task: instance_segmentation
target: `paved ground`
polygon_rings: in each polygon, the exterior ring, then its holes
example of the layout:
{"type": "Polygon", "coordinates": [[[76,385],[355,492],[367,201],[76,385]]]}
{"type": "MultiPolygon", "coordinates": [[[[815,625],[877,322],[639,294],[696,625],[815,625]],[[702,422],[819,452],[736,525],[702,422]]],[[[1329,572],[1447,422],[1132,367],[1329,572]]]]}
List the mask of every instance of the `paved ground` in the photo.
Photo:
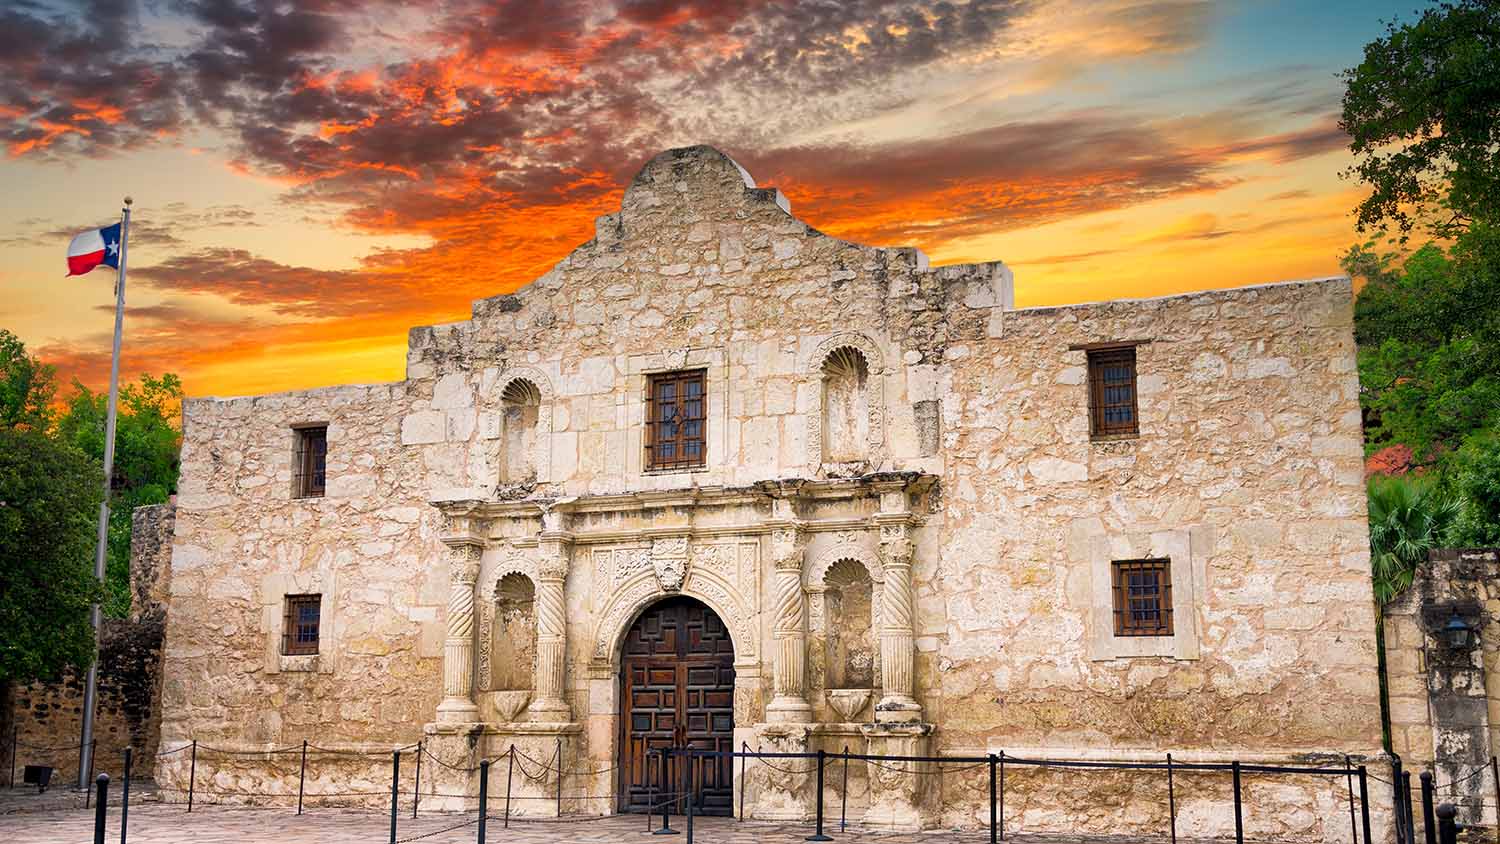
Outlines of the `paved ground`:
{"type": "MultiPolygon", "coordinates": [[[[212,807],[197,807],[189,816],[181,805],[131,802],[128,841],[132,844],[258,844],[262,842],[316,842],[320,844],[385,844],[389,839],[389,817],[375,810],[317,809],[300,816],[282,809],[212,807]]],[[[638,842],[642,844],[685,844],[685,835],[654,837],[647,834],[645,817],[617,816],[599,819],[554,821],[513,821],[507,831],[498,820],[488,823],[487,840],[493,844],[603,844],[607,842],[638,842]]],[[[32,806],[0,816],[0,840],[44,844],[89,844],[93,839],[93,810],[84,810],[80,801],[74,805],[32,806]]],[[[754,822],[736,823],[732,818],[695,819],[695,842],[706,844],[800,844],[813,830],[808,826],[754,822]]],[[[414,820],[407,817],[398,820],[398,841],[420,841],[426,844],[469,844],[476,841],[475,815],[433,814],[414,820]]],[[[876,832],[837,834],[836,826],[830,831],[838,842],[879,842],[883,844],[933,844],[937,842],[988,842],[984,831],[911,834],[876,832]]],[[[112,844],[119,840],[119,808],[110,805],[106,838],[112,844]]],[[[685,830],[680,815],[672,821],[675,829],[685,830]]]]}

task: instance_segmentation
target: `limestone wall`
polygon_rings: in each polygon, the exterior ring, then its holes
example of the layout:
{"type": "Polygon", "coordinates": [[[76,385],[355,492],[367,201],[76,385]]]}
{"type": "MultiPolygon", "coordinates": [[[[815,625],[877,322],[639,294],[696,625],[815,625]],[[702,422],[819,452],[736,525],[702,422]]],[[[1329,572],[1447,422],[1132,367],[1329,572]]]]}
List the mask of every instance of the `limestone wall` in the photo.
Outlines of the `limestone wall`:
{"type": "MultiPolygon", "coordinates": [[[[736,729],[765,720],[772,673],[772,480],[885,477],[878,472],[929,473],[938,484],[915,498],[916,686],[936,751],[1136,757],[1172,749],[1206,758],[1288,760],[1319,754],[1375,754],[1380,742],[1349,281],[1340,279],[1061,308],[1014,310],[1009,271],[999,262],[932,269],[915,249],[875,249],[828,238],[788,214],[786,200],[713,150],[690,147],[653,158],[590,240],[522,291],[475,302],[471,320],[412,330],[405,382],[188,404],[167,644],[164,741],[209,737],[248,748],[291,744],[311,734],[362,748],[410,742],[438,706],[451,571],[439,510],[500,514],[465,537],[483,549],[474,597],[479,630],[499,576],[537,569],[538,535],[552,519],[553,543],[568,543],[565,698],[578,722],[566,752],[596,771],[612,764],[618,698],[610,648],[631,607],[662,590],[639,573],[664,535],[680,531],[689,591],[696,571],[715,574],[708,593],[736,633],[736,729]],[[707,463],[700,470],[657,472],[644,465],[645,398],[649,373],[686,368],[707,371],[707,463]],[[1181,610],[1169,642],[1120,644],[1107,629],[1109,560],[1169,555],[1181,610]],[[1102,444],[1089,439],[1084,354],[1070,345],[1138,340],[1141,436],[1102,444]],[[324,649],[315,659],[277,653],[282,596],[295,591],[324,594],[324,649]],[[292,425],[328,423],[328,495],[315,500],[291,497],[292,425]]],[[[806,575],[812,614],[808,696],[829,752],[857,739],[868,708],[836,713],[825,688],[843,675],[880,680],[872,665],[847,674],[828,662],[863,653],[857,642],[818,639],[846,599],[806,575]]],[[[877,491],[806,500],[793,515],[807,526],[804,572],[838,563],[845,547],[875,557],[877,491]]],[[[967,785],[933,781],[942,820],[971,823],[979,810],[967,785]]],[[[1039,827],[1068,808],[1064,790],[1039,789],[1027,811],[1039,827]]],[[[1307,788],[1260,783],[1267,800],[1325,801],[1307,788]]],[[[1314,820],[1268,811],[1278,834],[1308,833],[1314,820]]],[[[477,696],[486,722],[514,700],[477,696]]],[[[1107,829],[1126,808],[1089,816],[1107,829]]],[[[1225,803],[1215,797],[1212,825],[1222,831],[1225,803]]]]}

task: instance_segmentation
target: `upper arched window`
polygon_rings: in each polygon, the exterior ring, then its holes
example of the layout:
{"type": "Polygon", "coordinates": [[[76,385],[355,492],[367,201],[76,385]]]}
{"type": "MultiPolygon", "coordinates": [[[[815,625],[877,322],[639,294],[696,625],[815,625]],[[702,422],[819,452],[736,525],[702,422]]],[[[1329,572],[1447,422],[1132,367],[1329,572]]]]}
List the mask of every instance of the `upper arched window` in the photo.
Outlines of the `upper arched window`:
{"type": "Polygon", "coordinates": [[[823,462],[842,463],[861,461],[868,458],[870,409],[866,387],[869,377],[869,367],[864,355],[854,347],[844,346],[831,351],[822,364],[823,397],[823,462]]]}

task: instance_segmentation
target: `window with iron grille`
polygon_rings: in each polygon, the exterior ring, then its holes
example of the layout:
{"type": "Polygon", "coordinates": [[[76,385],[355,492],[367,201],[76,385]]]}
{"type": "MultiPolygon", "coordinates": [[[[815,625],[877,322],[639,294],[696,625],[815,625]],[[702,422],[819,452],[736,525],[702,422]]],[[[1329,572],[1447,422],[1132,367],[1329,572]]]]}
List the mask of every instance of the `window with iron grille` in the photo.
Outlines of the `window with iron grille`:
{"type": "Polygon", "coordinates": [[[706,461],[706,370],[690,370],[650,375],[645,445],[648,469],[676,469],[702,467],[706,461]]]}
{"type": "Polygon", "coordinates": [[[1137,435],[1139,431],[1136,382],[1136,348],[1131,347],[1102,349],[1088,352],[1088,367],[1090,390],[1091,435],[1096,438],[1106,438],[1137,435]]]}
{"type": "Polygon", "coordinates": [[[1166,559],[1143,559],[1113,562],[1113,601],[1114,631],[1116,636],[1169,636],[1173,633],[1170,561],[1166,559]]]}
{"type": "Polygon", "coordinates": [[[283,655],[309,655],[318,653],[321,598],[321,594],[286,595],[285,604],[282,651],[283,655]]]}
{"type": "Polygon", "coordinates": [[[325,494],[326,475],[327,431],[326,425],[316,427],[304,427],[295,429],[296,443],[294,462],[293,495],[298,498],[321,497],[325,494]]]}

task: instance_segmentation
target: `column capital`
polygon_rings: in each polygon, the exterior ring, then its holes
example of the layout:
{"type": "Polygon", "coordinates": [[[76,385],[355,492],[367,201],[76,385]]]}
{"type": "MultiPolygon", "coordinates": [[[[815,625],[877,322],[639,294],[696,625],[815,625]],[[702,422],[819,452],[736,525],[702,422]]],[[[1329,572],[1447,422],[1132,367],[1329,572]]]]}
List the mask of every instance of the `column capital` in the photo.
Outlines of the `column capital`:
{"type": "Polygon", "coordinates": [[[772,528],[771,547],[774,568],[778,571],[800,572],[803,568],[806,543],[806,534],[799,524],[784,524],[772,528]]]}
{"type": "Polygon", "coordinates": [[[447,553],[451,568],[451,576],[454,582],[467,584],[471,586],[477,582],[483,549],[482,545],[466,542],[459,544],[449,544],[447,553]]]}

